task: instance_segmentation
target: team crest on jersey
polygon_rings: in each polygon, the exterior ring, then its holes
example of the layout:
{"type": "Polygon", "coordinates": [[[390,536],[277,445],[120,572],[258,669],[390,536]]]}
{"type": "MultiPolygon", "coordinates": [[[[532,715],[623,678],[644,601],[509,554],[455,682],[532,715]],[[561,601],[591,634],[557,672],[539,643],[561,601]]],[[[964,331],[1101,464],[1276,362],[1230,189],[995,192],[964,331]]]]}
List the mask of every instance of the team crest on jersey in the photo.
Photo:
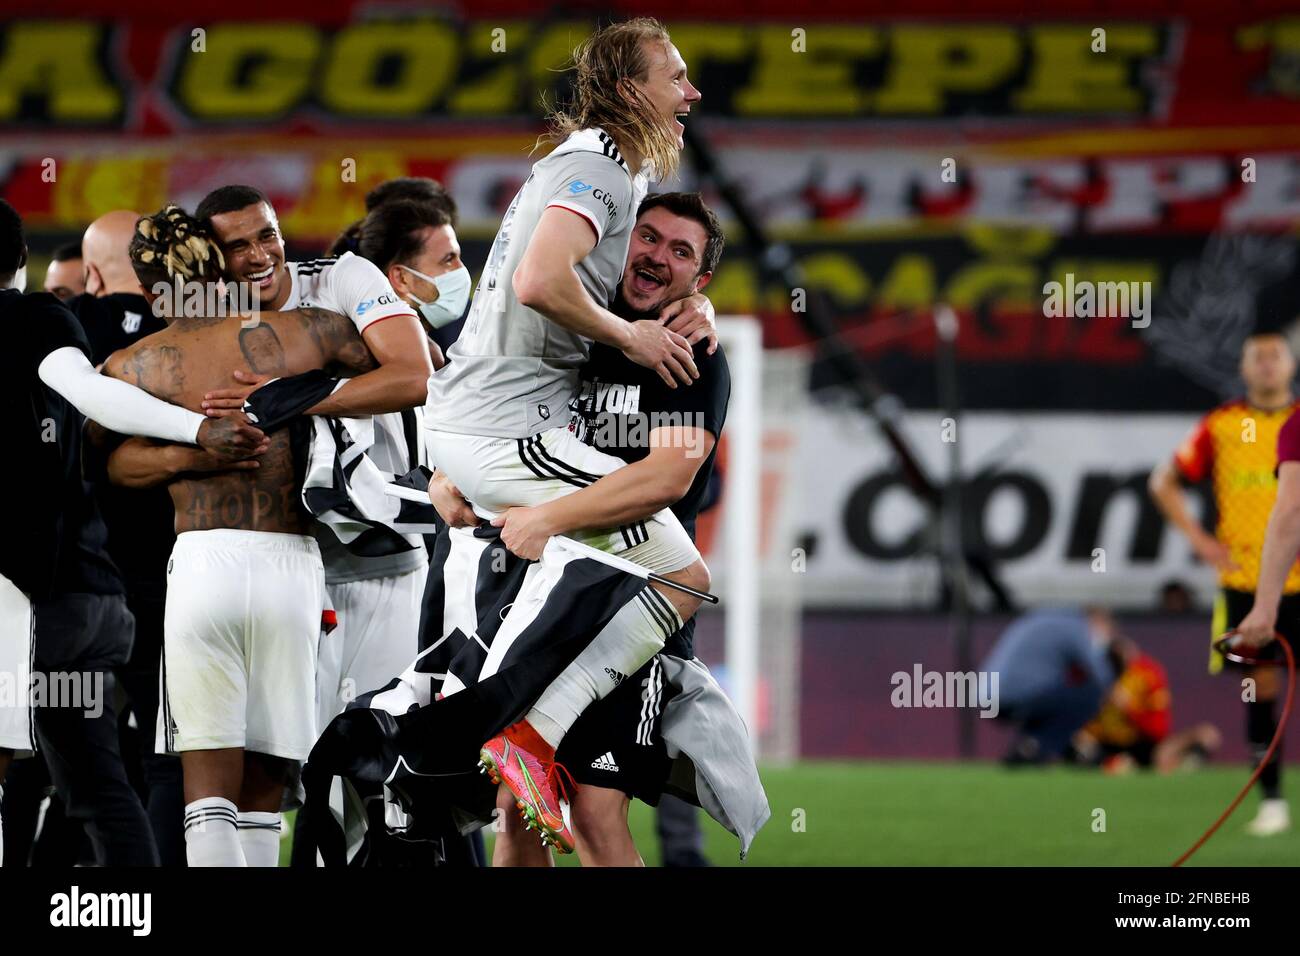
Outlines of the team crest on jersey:
{"type": "Polygon", "coordinates": [[[134,334],[139,331],[142,323],[142,314],[128,311],[126,311],[121,322],[123,330],[126,334],[134,334]]]}

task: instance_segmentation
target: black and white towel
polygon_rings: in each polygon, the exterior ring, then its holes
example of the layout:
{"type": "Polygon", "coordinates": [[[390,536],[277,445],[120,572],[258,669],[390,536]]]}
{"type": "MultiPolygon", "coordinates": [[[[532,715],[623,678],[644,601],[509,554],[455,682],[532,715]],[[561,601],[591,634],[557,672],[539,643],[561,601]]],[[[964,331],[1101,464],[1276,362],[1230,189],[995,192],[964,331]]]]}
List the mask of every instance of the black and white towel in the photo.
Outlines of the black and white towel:
{"type": "MultiPolygon", "coordinates": [[[[490,821],[496,791],[476,770],[478,750],[483,742],[525,713],[543,690],[645,584],[639,579],[549,544],[540,562],[523,561],[500,543],[497,528],[443,530],[436,538],[424,600],[418,657],[402,675],[360,698],[327,728],[308,761],[308,777],[341,775],[372,800],[384,794],[386,833],[410,840],[441,840],[454,833],[466,833],[490,821]],[[499,662],[490,677],[480,677],[490,651],[499,662]]],[[[678,692],[664,711],[663,734],[674,764],[665,789],[699,805],[740,839],[742,858],[770,813],[742,720],[702,663],[661,655],[666,677],[678,692]]],[[[342,860],[342,838],[334,836],[333,857],[322,843],[327,863],[342,860]]],[[[313,790],[309,783],[307,801],[313,811],[313,790]]]]}

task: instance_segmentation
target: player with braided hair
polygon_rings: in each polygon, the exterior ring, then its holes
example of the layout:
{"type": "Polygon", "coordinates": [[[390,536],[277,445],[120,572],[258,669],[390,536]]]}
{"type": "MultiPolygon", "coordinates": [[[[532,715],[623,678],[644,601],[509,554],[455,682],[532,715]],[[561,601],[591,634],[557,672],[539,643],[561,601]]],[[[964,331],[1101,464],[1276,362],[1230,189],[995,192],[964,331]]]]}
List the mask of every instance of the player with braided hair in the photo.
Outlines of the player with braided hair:
{"type": "Polygon", "coordinates": [[[224,262],[220,247],[200,223],[175,204],[168,204],[157,214],[141,218],[137,224],[128,251],[143,286],[153,288],[157,283],[178,280],[217,281],[221,278],[224,262]]]}
{"type": "MultiPolygon", "coordinates": [[[[159,749],[181,754],[185,794],[185,840],[189,865],[275,866],[278,861],[279,811],[290,764],[304,760],[316,739],[315,684],[317,645],[325,602],[323,565],[301,497],[304,462],[301,424],[268,434],[259,460],[230,470],[177,470],[169,445],[122,441],[110,454],[108,472],[114,480],[166,484],[174,504],[177,539],[168,563],[163,658],[163,696],[158,723],[159,749]]],[[[175,206],[138,221],[131,245],[131,262],[153,307],[166,315],[167,328],[109,356],[103,372],[188,408],[199,409],[205,392],[226,382],[232,368],[277,377],[325,368],[338,375],[361,375],[377,365],[351,321],[341,314],[310,308],[264,313],[252,324],[239,314],[191,314],[194,298],[187,296],[183,313],[156,291],[158,281],[216,283],[223,258],[202,225],[175,206]]]]}

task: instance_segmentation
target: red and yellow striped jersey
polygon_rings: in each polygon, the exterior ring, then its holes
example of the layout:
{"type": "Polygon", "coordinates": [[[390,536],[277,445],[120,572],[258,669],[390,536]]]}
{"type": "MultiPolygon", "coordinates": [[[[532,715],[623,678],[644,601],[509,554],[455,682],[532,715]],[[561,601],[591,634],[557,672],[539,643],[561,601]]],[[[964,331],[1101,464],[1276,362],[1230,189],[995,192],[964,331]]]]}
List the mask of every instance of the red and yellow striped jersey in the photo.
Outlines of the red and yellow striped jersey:
{"type": "MultiPolygon", "coordinates": [[[[1237,568],[1219,574],[1222,587],[1253,593],[1257,585],[1261,553],[1269,516],[1276,496],[1276,454],[1278,434],[1285,421],[1300,405],[1300,400],[1277,410],[1259,409],[1240,399],[1224,403],[1207,414],[1193,429],[1174,455],[1174,466],[1187,481],[1195,483],[1210,477],[1218,515],[1216,537],[1229,549],[1237,568]]],[[[1300,562],[1290,570],[1285,586],[1286,593],[1300,591],[1300,562]]]]}

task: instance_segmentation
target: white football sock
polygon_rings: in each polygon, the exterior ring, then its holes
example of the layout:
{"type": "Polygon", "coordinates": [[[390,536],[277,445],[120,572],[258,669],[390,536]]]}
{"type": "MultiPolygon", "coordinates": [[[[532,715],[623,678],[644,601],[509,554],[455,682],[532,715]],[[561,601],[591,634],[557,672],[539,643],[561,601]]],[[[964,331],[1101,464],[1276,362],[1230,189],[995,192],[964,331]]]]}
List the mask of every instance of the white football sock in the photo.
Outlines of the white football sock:
{"type": "Polygon", "coordinates": [[[247,866],[236,827],[238,810],[233,802],[221,797],[205,797],[185,805],[185,833],[187,860],[189,867],[242,867],[247,866]]]}
{"type": "Polygon", "coordinates": [[[588,646],[543,692],[525,719],[550,746],[556,747],[584,710],[609,693],[625,679],[631,676],[663,648],[666,639],[682,627],[681,618],[670,602],[651,587],[646,587],[622,608],[588,646]]]}
{"type": "Polygon", "coordinates": [[[239,839],[248,867],[278,867],[281,835],[281,814],[274,812],[240,811],[237,823],[239,839]]]}

